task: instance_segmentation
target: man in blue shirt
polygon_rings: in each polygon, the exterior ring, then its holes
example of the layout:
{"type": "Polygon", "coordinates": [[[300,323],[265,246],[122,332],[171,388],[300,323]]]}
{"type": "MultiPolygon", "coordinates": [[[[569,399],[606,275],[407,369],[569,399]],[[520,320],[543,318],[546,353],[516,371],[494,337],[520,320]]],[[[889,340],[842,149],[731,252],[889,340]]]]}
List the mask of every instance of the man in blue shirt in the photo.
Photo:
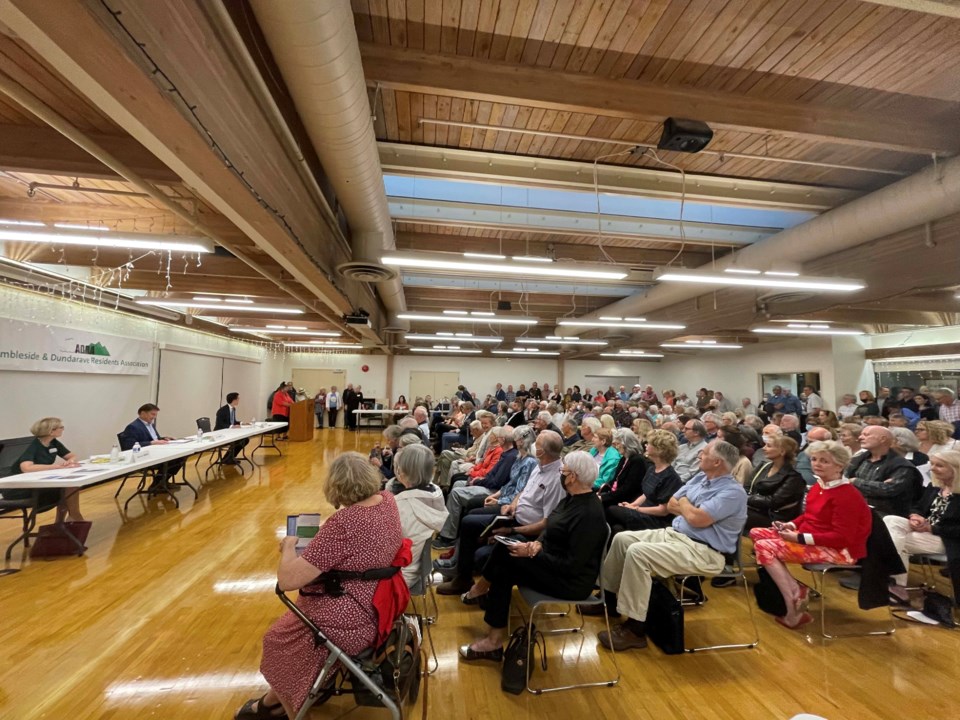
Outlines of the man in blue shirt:
{"type": "Polygon", "coordinates": [[[626,614],[627,620],[609,633],[601,632],[598,638],[605,647],[619,651],[646,646],[645,622],[654,575],[661,577],[680,575],[718,575],[726,564],[725,556],[734,552],[747,515],[747,496],[742,486],[730,474],[738,459],[738,452],[734,446],[721,440],[714,440],[701,453],[700,472],[676,492],[667,505],[668,512],[675,516],[671,527],[653,530],[621,532],[615,536],[602,570],[603,585],[609,592],[607,599],[608,606],[616,605],[614,613],[626,614]]]}

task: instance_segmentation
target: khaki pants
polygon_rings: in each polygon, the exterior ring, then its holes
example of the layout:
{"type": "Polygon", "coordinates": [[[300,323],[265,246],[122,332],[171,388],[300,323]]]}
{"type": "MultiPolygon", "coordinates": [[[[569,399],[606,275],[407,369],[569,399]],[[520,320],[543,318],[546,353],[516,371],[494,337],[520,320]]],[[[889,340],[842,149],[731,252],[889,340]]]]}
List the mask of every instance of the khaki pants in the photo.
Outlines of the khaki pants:
{"type": "Polygon", "coordinates": [[[723,571],[725,563],[724,556],[705,545],[697,542],[671,528],[653,530],[629,531],[618,533],[614,538],[602,569],[602,576],[604,588],[618,595],[617,611],[637,621],[646,620],[653,575],[666,578],[676,575],[716,575],[723,571]]]}
{"type": "MultiPolygon", "coordinates": [[[[928,532],[916,532],[910,529],[909,519],[897,516],[889,515],[883,518],[892,540],[903,562],[905,568],[909,569],[909,558],[911,554],[943,554],[947,551],[940,537],[928,532]]],[[[908,577],[907,573],[892,576],[898,586],[906,586],[908,577]]]]}

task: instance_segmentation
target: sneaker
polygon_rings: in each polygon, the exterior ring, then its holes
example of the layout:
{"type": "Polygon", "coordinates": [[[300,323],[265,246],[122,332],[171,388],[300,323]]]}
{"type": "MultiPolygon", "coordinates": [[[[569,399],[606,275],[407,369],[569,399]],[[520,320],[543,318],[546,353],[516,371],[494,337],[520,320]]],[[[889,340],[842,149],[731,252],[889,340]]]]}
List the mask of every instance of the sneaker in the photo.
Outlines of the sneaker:
{"type": "Polygon", "coordinates": [[[605,648],[619,652],[630,649],[639,649],[646,648],[647,644],[647,640],[645,635],[636,634],[625,623],[614,626],[610,634],[606,631],[602,631],[597,635],[600,642],[605,648]]]}
{"type": "Polygon", "coordinates": [[[449,539],[439,536],[432,541],[431,547],[436,550],[445,550],[455,546],[456,541],[452,539],[449,539]]]}

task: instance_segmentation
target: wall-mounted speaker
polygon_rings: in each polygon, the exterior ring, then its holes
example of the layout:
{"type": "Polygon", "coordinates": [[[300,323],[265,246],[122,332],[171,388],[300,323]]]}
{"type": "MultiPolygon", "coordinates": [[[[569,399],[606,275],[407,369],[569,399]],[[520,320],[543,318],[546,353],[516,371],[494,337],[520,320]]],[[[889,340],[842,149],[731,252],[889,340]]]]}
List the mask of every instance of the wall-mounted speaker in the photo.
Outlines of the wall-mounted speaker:
{"type": "Polygon", "coordinates": [[[713,132],[706,123],[694,120],[667,118],[664,123],[662,135],[658,143],[658,149],[668,150],[687,153],[696,153],[704,149],[712,139],[713,132]]]}

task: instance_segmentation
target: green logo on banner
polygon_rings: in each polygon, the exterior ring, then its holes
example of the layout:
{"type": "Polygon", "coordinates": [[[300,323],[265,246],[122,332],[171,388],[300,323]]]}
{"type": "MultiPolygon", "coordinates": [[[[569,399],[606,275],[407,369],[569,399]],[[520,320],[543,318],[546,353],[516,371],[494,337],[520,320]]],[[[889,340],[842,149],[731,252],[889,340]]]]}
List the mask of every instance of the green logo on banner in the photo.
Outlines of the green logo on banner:
{"type": "Polygon", "coordinates": [[[80,344],[76,345],[75,353],[84,354],[109,357],[110,354],[107,348],[99,342],[95,343],[87,344],[80,344]]]}

